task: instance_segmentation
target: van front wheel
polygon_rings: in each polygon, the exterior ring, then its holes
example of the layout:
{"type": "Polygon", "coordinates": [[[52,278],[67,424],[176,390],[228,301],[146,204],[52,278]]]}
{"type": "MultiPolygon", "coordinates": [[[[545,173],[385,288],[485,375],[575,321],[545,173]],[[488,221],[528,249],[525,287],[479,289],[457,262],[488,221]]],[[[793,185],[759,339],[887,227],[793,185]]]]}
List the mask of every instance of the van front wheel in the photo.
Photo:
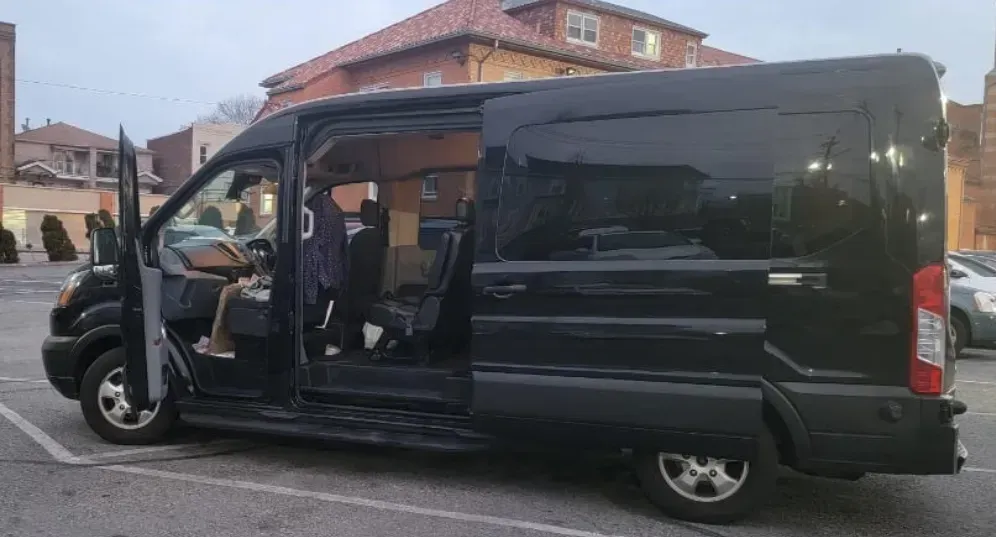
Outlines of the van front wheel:
{"type": "Polygon", "coordinates": [[[154,443],[164,438],[178,418],[171,396],[167,394],[166,398],[148,411],[134,412],[125,400],[123,392],[123,380],[125,361],[125,351],[122,346],[107,351],[95,360],[86,371],[81,382],[79,398],[82,412],[86,421],[93,431],[105,440],[117,444],[128,445],[154,443]]]}
{"type": "Polygon", "coordinates": [[[636,471],[642,487],[652,502],[668,516],[682,520],[712,524],[724,524],[739,520],[750,514],[760,501],[765,500],[774,489],[778,471],[778,457],[776,445],[770,433],[766,429],[761,436],[756,457],[751,461],[741,461],[686,454],[677,454],[662,452],[644,452],[636,454],[636,471]]]}

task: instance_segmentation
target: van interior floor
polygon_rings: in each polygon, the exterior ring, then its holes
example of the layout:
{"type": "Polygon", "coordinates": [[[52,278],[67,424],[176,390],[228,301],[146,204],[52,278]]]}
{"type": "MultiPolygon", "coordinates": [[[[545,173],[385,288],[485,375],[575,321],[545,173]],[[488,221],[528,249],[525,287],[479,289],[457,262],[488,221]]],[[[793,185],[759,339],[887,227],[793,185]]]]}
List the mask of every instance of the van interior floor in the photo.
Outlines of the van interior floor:
{"type": "Polygon", "coordinates": [[[470,400],[471,379],[466,369],[466,360],[455,359],[427,365],[415,363],[387,362],[372,362],[367,351],[359,350],[346,352],[312,361],[298,367],[298,381],[300,393],[306,401],[325,404],[340,404],[450,414],[467,414],[470,400]]]}

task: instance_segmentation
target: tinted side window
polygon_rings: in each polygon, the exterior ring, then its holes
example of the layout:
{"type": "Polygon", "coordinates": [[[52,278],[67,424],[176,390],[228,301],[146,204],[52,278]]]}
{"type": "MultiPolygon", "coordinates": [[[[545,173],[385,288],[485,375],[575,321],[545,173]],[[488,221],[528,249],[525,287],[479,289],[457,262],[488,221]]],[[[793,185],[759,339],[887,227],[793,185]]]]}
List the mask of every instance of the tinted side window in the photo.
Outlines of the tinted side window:
{"type": "Polygon", "coordinates": [[[518,129],[510,139],[501,186],[496,240],[499,257],[509,261],[571,260],[584,261],[663,259],[769,259],[773,159],[770,139],[776,115],[773,111],[756,110],[571,122],[531,126],[518,129]]]}
{"type": "Polygon", "coordinates": [[[872,193],[870,127],[867,119],[859,112],[837,112],[833,113],[783,115],[779,117],[776,142],[775,184],[773,195],[773,232],[772,257],[799,257],[819,252],[841,241],[868,226],[871,220],[869,208],[872,193]]]}

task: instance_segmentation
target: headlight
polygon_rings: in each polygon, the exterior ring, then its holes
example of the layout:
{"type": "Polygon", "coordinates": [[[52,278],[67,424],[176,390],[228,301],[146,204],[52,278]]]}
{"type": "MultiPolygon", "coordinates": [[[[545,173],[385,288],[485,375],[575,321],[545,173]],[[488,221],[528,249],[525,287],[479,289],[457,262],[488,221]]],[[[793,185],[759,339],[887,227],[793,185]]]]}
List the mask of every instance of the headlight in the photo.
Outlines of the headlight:
{"type": "Polygon", "coordinates": [[[974,295],[974,301],[977,311],[985,313],[996,313],[996,297],[990,293],[982,292],[976,292],[974,295]]]}
{"type": "Polygon", "coordinates": [[[87,271],[80,271],[69,274],[60,288],[57,300],[57,306],[66,306],[72,298],[79,285],[87,275],[87,271]]]}

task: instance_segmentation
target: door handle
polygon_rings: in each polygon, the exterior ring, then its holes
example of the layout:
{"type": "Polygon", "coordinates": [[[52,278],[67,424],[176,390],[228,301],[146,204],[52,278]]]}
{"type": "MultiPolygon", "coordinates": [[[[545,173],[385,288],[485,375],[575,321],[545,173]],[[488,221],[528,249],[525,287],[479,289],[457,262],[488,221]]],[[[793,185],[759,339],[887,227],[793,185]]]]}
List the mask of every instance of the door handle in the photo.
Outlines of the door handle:
{"type": "Polygon", "coordinates": [[[528,287],[524,284],[508,284],[504,285],[484,286],[483,293],[487,295],[491,295],[497,298],[507,298],[515,294],[525,292],[528,287]]]}
{"type": "Polygon", "coordinates": [[[782,286],[802,286],[820,289],[827,287],[827,273],[769,273],[769,285],[782,286]]]}

